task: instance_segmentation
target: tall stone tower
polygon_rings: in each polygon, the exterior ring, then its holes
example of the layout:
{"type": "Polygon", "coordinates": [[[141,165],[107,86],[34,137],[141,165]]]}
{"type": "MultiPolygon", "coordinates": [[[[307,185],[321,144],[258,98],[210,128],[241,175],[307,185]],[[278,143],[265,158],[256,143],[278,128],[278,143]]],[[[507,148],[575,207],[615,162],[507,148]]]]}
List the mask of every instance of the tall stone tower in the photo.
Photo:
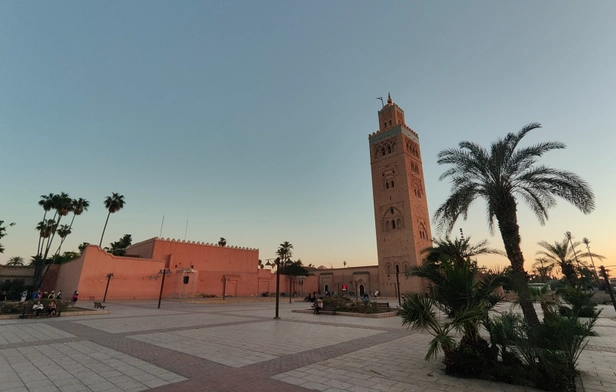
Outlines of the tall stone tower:
{"type": "Polygon", "coordinates": [[[397,280],[401,294],[410,291],[418,292],[424,290],[420,278],[406,278],[404,272],[409,266],[421,265],[423,256],[420,251],[432,245],[429,213],[427,203],[418,135],[406,125],[403,110],[393,102],[389,94],[386,105],[378,112],[379,130],[369,136],[375,220],[379,273],[379,283],[382,295],[395,297],[398,289],[397,280]]]}

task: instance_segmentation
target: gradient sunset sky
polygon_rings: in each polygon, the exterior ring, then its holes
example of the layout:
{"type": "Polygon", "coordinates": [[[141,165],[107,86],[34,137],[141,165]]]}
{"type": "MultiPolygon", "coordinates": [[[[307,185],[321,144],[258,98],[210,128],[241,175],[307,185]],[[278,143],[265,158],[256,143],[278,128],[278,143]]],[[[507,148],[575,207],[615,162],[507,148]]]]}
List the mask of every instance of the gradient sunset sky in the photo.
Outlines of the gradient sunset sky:
{"type": "MultiPolygon", "coordinates": [[[[604,265],[615,265],[614,177],[616,134],[616,2],[505,1],[212,1],[0,2],[0,177],[2,181],[0,220],[16,223],[1,242],[6,249],[0,263],[13,256],[34,256],[38,237],[35,227],[44,214],[37,204],[42,194],[65,192],[91,201],[90,209],[76,220],[62,250],[75,250],[80,242],[98,243],[107,213],[102,200],[115,191],[125,196],[126,207],[110,217],[104,245],[130,232],[136,242],[159,235],[164,215],[163,237],[215,243],[223,236],[231,246],[259,248],[261,260],[273,257],[280,242],[291,241],[303,263],[338,267],[376,264],[377,258],[367,135],[378,129],[377,112],[388,92],[405,113],[407,125],[419,134],[429,208],[432,214],[449,194],[449,184],[437,180],[446,167],[436,165],[436,153],[467,139],[488,146],[490,142],[535,121],[544,126],[525,137],[525,145],[551,140],[564,142],[568,149],[550,152],[541,163],[574,172],[590,183],[596,196],[596,211],[586,216],[560,199],[543,227],[522,203],[519,218],[527,269],[533,263],[538,241],[561,241],[568,230],[578,239],[590,238],[592,251],[607,256],[604,265]]],[[[502,248],[501,236],[488,234],[483,201],[473,207],[469,220],[456,223],[455,236],[460,226],[475,242],[487,238],[494,247],[502,248]]],[[[480,257],[480,264],[507,266],[505,257],[480,257]]]]}

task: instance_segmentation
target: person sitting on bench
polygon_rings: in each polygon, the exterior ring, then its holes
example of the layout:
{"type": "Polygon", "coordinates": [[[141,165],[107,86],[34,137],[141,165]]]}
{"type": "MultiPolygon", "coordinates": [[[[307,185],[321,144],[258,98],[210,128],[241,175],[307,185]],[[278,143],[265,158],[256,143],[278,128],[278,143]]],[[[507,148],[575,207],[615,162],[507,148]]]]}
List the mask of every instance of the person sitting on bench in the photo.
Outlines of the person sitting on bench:
{"type": "Polygon", "coordinates": [[[39,313],[43,310],[44,306],[40,302],[40,300],[36,300],[38,301],[33,305],[33,312],[37,318],[39,317],[39,313]]]}
{"type": "Polygon", "coordinates": [[[323,308],[323,303],[322,299],[318,298],[319,299],[316,299],[314,303],[315,311],[316,314],[319,314],[320,310],[324,309],[323,308]]]}
{"type": "Polygon", "coordinates": [[[48,311],[51,316],[55,316],[57,312],[57,306],[55,300],[53,300],[49,303],[48,307],[48,311]]]}

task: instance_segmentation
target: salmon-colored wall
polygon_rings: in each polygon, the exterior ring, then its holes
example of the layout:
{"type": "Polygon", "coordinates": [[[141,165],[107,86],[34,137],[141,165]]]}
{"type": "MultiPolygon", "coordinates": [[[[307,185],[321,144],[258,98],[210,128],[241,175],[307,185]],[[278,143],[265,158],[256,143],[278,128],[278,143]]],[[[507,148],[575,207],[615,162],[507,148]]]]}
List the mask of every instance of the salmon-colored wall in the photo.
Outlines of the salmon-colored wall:
{"type": "Polygon", "coordinates": [[[79,258],[61,265],[57,275],[57,280],[55,286],[52,290],[63,292],[62,300],[70,300],[71,297],[74,290],[78,290],[79,286],[79,281],[83,267],[84,259],[88,253],[91,253],[90,249],[97,249],[97,246],[88,246],[79,258]]]}
{"type": "Polygon", "coordinates": [[[127,256],[138,256],[141,258],[152,258],[152,254],[154,245],[154,238],[146,240],[130,246],[127,250],[127,256]]]}
{"type": "Polygon", "coordinates": [[[107,274],[113,273],[114,275],[109,282],[109,286],[107,294],[107,300],[120,299],[148,299],[157,298],[160,290],[160,276],[158,272],[164,268],[164,262],[148,259],[114,256],[106,252],[97,246],[92,245],[87,247],[79,259],[62,265],[59,272],[56,287],[64,292],[64,299],[70,299],[74,290],[79,290],[79,300],[83,301],[92,300],[102,300],[104,295],[107,282],[107,274]]]}
{"type": "MultiPolygon", "coordinates": [[[[170,274],[165,275],[163,298],[192,298],[201,294],[220,296],[224,294],[230,296],[260,296],[266,292],[273,296],[276,290],[276,276],[271,269],[260,269],[258,265],[258,249],[232,247],[223,247],[216,245],[154,238],[139,243],[127,249],[127,254],[138,257],[115,256],[94,245],[88,246],[80,258],[60,266],[55,290],[62,290],[65,294],[64,299],[70,299],[74,290],[79,290],[79,301],[102,301],[110,272],[114,274],[109,283],[106,300],[141,299],[157,299],[160,293],[162,278],[161,270],[168,269],[170,274]]],[[[318,291],[318,277],[310,276],[302,279],[302,286],[294,282],[291,291],[303,296],[310,292],[318,291]]],[[[289,283],[285,276],[280,276],[280,292],[289,293],[289,283]]]]}
{"type": "MultiPolygon", "coordinates": [[[[189,275],[189,285],[192,279],[196,279],[195,289],[196,295],[201,294],[222,296],[224,287],[226,295],[235,296],[257,296],[262,294],[259,290],[261,274],[258,265],[258,250],[254,249],[213,245],[207,244],[155,238],[153,244],[152,259],[166,260],[171,271],[194,269],[198,274],[189,275]],[[223,277],[227,279],[223,285],[223,277]]],[[[133,253],[133,249],[129,246],[127,253],[133,253]]]]}

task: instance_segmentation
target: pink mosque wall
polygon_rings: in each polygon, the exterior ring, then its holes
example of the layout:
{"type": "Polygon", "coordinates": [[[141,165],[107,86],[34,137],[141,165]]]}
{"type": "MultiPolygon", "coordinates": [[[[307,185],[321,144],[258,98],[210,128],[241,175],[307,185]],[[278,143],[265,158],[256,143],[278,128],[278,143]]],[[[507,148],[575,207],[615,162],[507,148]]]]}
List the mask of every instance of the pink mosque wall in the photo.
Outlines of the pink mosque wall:
{"type": "MultiPolygon", "coordinates": [[[[113,273],[107,294],[107,300],[145,299],[157,299],[160,291],[162,275],[158,272],[168,267],[171,273],[165,276],[163,298],[191,298],[201,294],[223,296],[223,289],[226,295],[243,297],[260,296],[265,292],[273,294],[276,288],[276,275],[269,269],[260,269],[258,265],[259,250],[245,248],[153,238],[133,245],[127,249],[127,256],[115,256],[94,245],[88,246],[81,257],[60,266],[57,276],[53,274],[46,278],[44,284],[54,290],[61,290],[65,293],[64,299],[69,299],[75,289],[79,291],[79,299],[83,301],[102,300],[107,282],[107,274],[113,273]]],[[[305,296],[309,292],[318,291],[318,278],[310,276],[302,280],[303,285],[296,284],[292,285],[292,291],[305,296]]],[[[289,283],[285,276],[280,276],[280,292],[289,292],[289,283]]]]}

